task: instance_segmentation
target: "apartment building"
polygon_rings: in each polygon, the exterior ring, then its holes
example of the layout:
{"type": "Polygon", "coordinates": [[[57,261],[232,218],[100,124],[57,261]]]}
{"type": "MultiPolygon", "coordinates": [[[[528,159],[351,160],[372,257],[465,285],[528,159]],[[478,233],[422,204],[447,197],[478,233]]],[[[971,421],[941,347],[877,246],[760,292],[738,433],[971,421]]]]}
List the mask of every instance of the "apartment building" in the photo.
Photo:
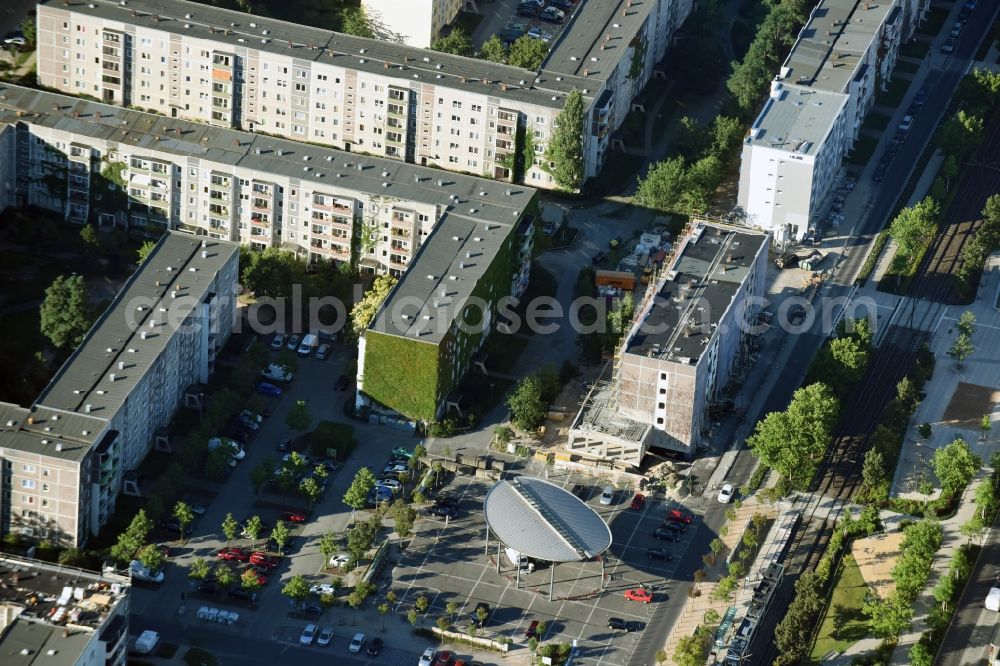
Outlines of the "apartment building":
{"type": "Polygon", "coordinates": [[[819,225],[845,157],[858,137],[863,121],[874,104],[876,93],[890,82],[900,46],[914,30],[927,5],[916,0],[823,0],[813,11],[771,87],[770,96],[744,142],[737,204],[744,210],[748,224],[773,232],[776,242],[799,241],[819,225]]]}
{"type": "MultiPolygon", "coordinates": [[[[38,4],[38,79],[43,86],[77,95],[87,95],[110,104],[140,108],[167,116],[335,147],[339,149],[509,181],[514,175],[512,164],[527,131],[536,138],[534,151],[541,156],[565,96],[580,83],[576,77],[546,77],[527,70],[371,39],[359,38],[180,0],[96,0],[90,3],[38,4]]],[[[535,164],[529,164],[523,180],[542,186],[551,186],[551,177],[535,164]]]]}
{"type": "Polygon", "coordinates": [[[80,547],[108,521],[124,486],[126,473],[137,468],[152,447],[156,431],[168,425],[188,386],[206,383],[214,371],[216,356],[231,334],[235,316],[239,252],[236,244],[169,232],[162,237],[142,266],[129,280],[33,404],[27,407],[0,403],[0,454],[2,498],[0,505],[0,532],[21,534],[70,547],[80,547]]]}
{"type": "Polygon", "coordinates": [[[402,2],[395,0],[362,0],[361,5],[368,14],[370,19],[379,26],[380,30],[392,37],[397,37],[408,46],[419,48],[428,48],[441,34],[442,29],[454,21],[463,7],[463,0],[409,0],[402,2]]]}
{"type": "MultiPolygon", "coordinates": [[[[422,165],[547,188],[556,187],[543,159],[552,128],[568,93],[581,90],[588,109],[583,133],[585,177],[595,176],[604,164],[610,134],[621,125],[635,96],[654,74],[654,68],[690,11],[693,0],[586,2],[574,13],[539,72],[387,42],[350,36],[179,0],[97,0],[87,3],[38,5],[38,79],[43,86],[78,95],[87,95],[111,104],[146,109],[170,117],[259,132],[422,165]]],[[[385,15],[402,17],[408,12],[423,12],[424,2],[390,3],[385,15]]],[[[450,14],[454,0],[433,0],[428,4],[445,6],[450,14]]]]}
{"type": "Polygon", "coordinates": [[[766,265],[769,242],[768,235],[737,228],[699,222],[679,241],[665,267],[646,294],[614,360],[609,379],[595,383],[570,427],[567,449],[577,454],[637,468],[650,447],[676,451],[692,458],[710,425],[709,408],[718,401],[731,377],[749,365],[753,336],[760,332],[758,321],[766,286],[766,265]]]}
{"type": "Polygon", "coordinates": [[[13,204],[38,206],[63,213],[71,220],[138,226],[157,234],[169,228],[215,239],[244,243],[256,249],[278,247],[293,251],[306,260],[356,261],[365,271],[401,275],[433,228],[448,211],[461,208],[469,216],[487,221],[518,219],[535,197],[534,189],[254,134],[153,115],[18,86],[0,84],[0,146],[8,146],[0,171],[9,170],[0,191],[9,186],[13,204]]]}
{"type": "Polygon", "coordinates": [[[415,258],[413,267],[399,280],[359,340],[356,408],[368,407],[373,414],[400,415],[427,423],[444,417],[452,407],[461,409],[461,396],[454,394],[495,325],[526,289],[531,260],[535,212],[484,223],[459,211],[444,216],[415,258]]]}
{"type": "Polygon", "coordinates": [[[0,556],[0,577],[5,582],[0,588],[0,646],[5,664],[31,666],[54,664],[69,666],[123,666],[128,662],[127,646],[128,642],[130,578],[109,573],[104,574],[5,554],[0,556]]]}

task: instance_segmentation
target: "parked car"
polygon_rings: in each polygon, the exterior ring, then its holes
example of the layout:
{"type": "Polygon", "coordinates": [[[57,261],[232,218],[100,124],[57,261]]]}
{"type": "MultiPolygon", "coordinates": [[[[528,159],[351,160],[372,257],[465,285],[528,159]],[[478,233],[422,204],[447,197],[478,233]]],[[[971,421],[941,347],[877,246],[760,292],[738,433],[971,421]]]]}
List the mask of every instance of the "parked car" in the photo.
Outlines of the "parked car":
{"type": "Polygon", "coordinates": [[[437,654],[432,666],[451,666],[454,659],[454,656],[452,652],[444,650],[437,654]]]}
{"type": "Polygon", "coordinates": [[[197,591],[201,594],[211,596],[218,596],[223,591],[212,581],[202,581],[197,587],[197,591]]]}
{"type": "Polygon", "coordinates": [[[910,130],[912,125],[913,117],[909,115],[906,115],[899,124],[898,127],[899,132],[906,133],[910,130]]]}
{"type": "Polygon", "coordinates": [[[624,595],[626,599],[643,603],[651,603],[653,599],[652,593],[648,590],[644,588],[633,588],[625,591],[624,595]]]}
{"type": "Polygon", "coordinates": [[[277,446],[277,450],[280,452],[289,452],[293,441],[291,438],[287,438],[280,441],[277,446]]]}
{"type": "Polygon", "coordinates": [[[872,177],[874,182],[880,182],[884,177],[886,173],[888,165],[888,160],[884,158],[879,161],[873,173],[872,177]]]}
{"type": "Polygon", "coordinates": [[[161,584],[164,580],[165,576],[162,570],[152,571],[144,565],[138,560],[132,560],[129,567],[131,577],[142,582],[157,585],[161,584]]]}
{"type": "Polygon", "coordinates": [[[573,4],[571,0],[549,0],[549,6],[555,7],[565,11],[571,11],[573,7],[573,4]]]}
{"type": "Polygon", "coordinates": [[[317,639],[317,644],[321,646],[328,646],[332,641],[334,632],[332,627],[324,627],[320,632],[317,639]]]}
{"type": "Polygon", "coordinates": [[[321,344],[318,348],[315,354],[315,358],[318,360],[325,360],[329,357],[332,347],[330,344],[321,344]]]}
{"type": "Polygon", "coordinates": [[[244,589],[238,588],[232,588],[227,591],[228,598],[230,598],[249,603],[255,600],[256,594],[244,589]]]}
{"type": "Polygon", "coordinates": [[[283,390],[279,387],[267,382],[260,382],[256,388],[257,392],[263,395],[272,396],[282,396],[283,390]]]}
{"type": "Polygon", "coordinates": [[[182,535],[181,532],[181,527],[179,521],[175,518],[170,518],[160,522],[161,528],[167,531],[179,534],[185,538],[191,535],[192,531],[190,526],[185,526],[182,535]]]}
{"type": "Polygon", "coordinates": [[[307,518],[305,513],[298,511],[284,511],[280,515],[282,521],[296,523],[302,523],[306,522],[307,518]]]}
{"type": "Polygon", "coordinates": [[[723,486],[718,495],[718,501],[721,503],[727,504],[731,502],[735,493],[735,487],[730,483],[723,484],[723,486]]]}
{"type": "Polygon", "coordinates": [[[265,552],[258,551],[251,553],[249,560],[250,564],[263,568],[270,569],[276,568],[280,563],[279,558],[267,555],[265,552]]]}
{"type": "Polygon", "coordinates": [[[640,631],[645,628],[645,624],[638,621],[627,621],[621,618],[611,617],[608,621],[608,629],[622,630],[627,632],[640,631]]]}
{"type": "Polygon", "coordinates": [[[667,540],[676,542],[680,540],[680,533],[665,527],[659,527],[653,532],[652,536],[659,540],[667,540]]]}
{"type": "Polygon", "coordinates": [[[798,263],[798,256],[791,252],[780,254],[775,260],[775,266],[781,269],[795,267],[798,263]]]}
{"type": "Polygon", "coordinates": [[[434,648],[428,647],[423,652],[420,657],[418,661],[418,666],[431,666],[433,660],[435,655],[435,651],[434,648]]]}
{"type": "Polygon", "coordinates": [[[608,506],[612,504],[614,497],[615,491],[614,487],[609,485],[605,487],[600,497],[599,503],[602,505],[608,506]]]}
{"type": "Polygon", "coordinates": [[[289,336],[286,342],[286,348],[290,350],[295,351],[298,347],[301,338],[299,334],[294,334],[289,336]]]}
{"type": "Polygon", "coordinates": [[[317,628],[315,624],[308,624],[301,633],[300,638],[300,645],[308,646],[312,644],[315,638],[317,628]]]}
{"type": "Polygon", "coordinates": [[[527,18],[535,18],[538,14],[538,7],[531,3],[526,3],[518,6],[515,13],[516,16],[527,18]]]}
{"type": "Polygon", "coordinates": [[[294,378],[294,374],[288,371],[286,367],[280,364],[275,363],[271,363],[265,370],[261,371],[261,376],[268,381],[283,383],[290,383],[294,378]]]}
{"type": "Polygon", "coordinates": [[[444,518],[456,518],[458,513],[456,509],[452,507],[442,506],[438,505],[427,508],[427,514],[444,518]]]}
{"type": "Polygon", "coordinates": [[[919,108],[925,103],[927,98],[928,94],[926,87],[921,87],[917,92],[914,97],[913,103],[919,108]]]}
{"type": "Polygon", "coordinates": [[[667,521],[687,524],[691,524],[693,521],[693,516],[678,509],[671,509],[667,511],[666,518],[667,521]]]}
{"type": "Polygon", "coordinates": [[[630,504],[630,509],[635,510],[641,510],[645,507],[646,501],[644,495],[640,493],[636,493],[632,500],[630,504]]]}
{"type": "Polygon", "coordinates": [[[222,560],[227,561],[247,562],[250,558],[250,553],[243,548],[233,547],[227,547],[217,551],[217,557],[222,560]]]}
{"type": "Polygon", "coordinates": [[[532,620],[528,628],[525,633],[525,638],[528,639],[534,638],[538,638],[538,634],[537,629],[539,624],[539,620],[532,620]]]}
{"type": "Polygon", "coordinates": [[[549,6],[541,14],[539,18],[543,21],[558,24],[562,23],[565,17],[565,12],[555,7],[549,6]]]}
{"type": "Polygon", "coordinates": [[[955,45],[955,40],[952,38],[948,38],[942,45],[940,51],[945,54],[949,54],[953,53],[955,45]]]}
{"type": "Polygon", "coordinates": [[[435,499],[435,504],[439,506],[450,507],[455,509],[459,508],[460,504],[457,498],[452,497],[445,495],[443,495],[435,499]]]}
{"type": "Polygon", "coordinates": [[[571,489],[571,493],[582,500],[585,496],[586,492],[586,486],[578,483],[573,485],[571,489]]]}
{"type": "Polygon", "coordinates": [[[950,37],[955,38],[959,37],[961,33],[964,26],[964,22],[959,21],[954,24],[950,32],[950,37]]]}
{"type": "Polygon", "coordinates": [[[349,652],[354,653],[360,653],[366,641],[366,637],[364,633],[359,632],[354,635],[349,645],[349,652]]]}
{"type": "Polygon", "coordinates": [[[349,379],[346,374],[341,374],[338,378],[336,382],[334,387],[336,391],[345,391],[349,384],[349,379]]]}
{"type": "Polygon", "coordinates": [[[366,649],[366,655],[369,657],[377,657],[380,653],[382,649],[384,644],[382,639],[378,637],[374,637],[369,643],[366,649]]]}
{"type": "Polygon", "coordinates": [[[286,340],[286,336],[281,332],[275,334],[275,335],[271,342],[270,347],[271,349],[276,351],[281,349],[284,345],[286,340]]]}
{"type": "Polygon", "coordinates": [[[662,548],[647,548],[646,555],[647,559],[657,559],[663,561],[672,561],[673,557],[668,551],[662,548]]]}
{"type": "Polygon", "coordinates": [[[606,255],[602,250],[593,255],[591,260],[593,265],[597,265],[604,261],[606,257],[606,255]]]}

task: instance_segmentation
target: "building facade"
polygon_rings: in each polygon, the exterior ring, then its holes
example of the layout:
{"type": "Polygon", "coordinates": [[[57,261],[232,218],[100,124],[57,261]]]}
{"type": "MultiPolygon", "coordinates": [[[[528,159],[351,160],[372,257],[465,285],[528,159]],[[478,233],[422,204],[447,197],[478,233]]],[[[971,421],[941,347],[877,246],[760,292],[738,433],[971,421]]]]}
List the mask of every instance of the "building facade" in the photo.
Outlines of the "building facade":
{"type": "Polygon", "coordinates": [[[842,159],[850,152],[879,90],[885,90],[891,78],[901,44],[911,36],[927,5],[913,0],[894,0],[878,3],[861,0],[823,0],[812,12],[789,55],[771,85],[770,96],[751,128],[743,147],[738,200],[748,224],[773,232],[776,242],[799,241],[820,225],[841,170],[842,159]]]}
{"type": "Polygon", "coordinates": [[[165,235],[30,408],[0,404],[0,459],[4,502],[0,506],[0,532],[16,533],[70,547],[80,547],[108,521],[124,488],[126,473],[137,469],[152,447],[156,431],[168,425],[189,386],[206,383],[214,370],[216,356],[231,334],[235,317],[239,251],[236,244],[172,232],[165,235]]]}
{"type": "Polygon", "coordinates": [[[709,409],[719,402],[730,379],[749,365],[753,336],[760,332],[758,320],[766,290],[766,267],[769,242],[767,234],[699,222],[676,244],[671,257],[637,309],[636,317],[613,361],[610,380],[594,385],[570,428],[568,450],[589,457],[614,460],[624,465],[638,467],[649,447],[678,451],[692,458],[710,424],[709,409]]]}
{"type": "Polygon", "coordinates": [[[5,582],[0,591],[0,649],[6,656],[5,663],[32,666],[57,663],[72,666],[124,666],[128,661],[128,643],[130,578],[110,573],[100,574],[86,570],[3,554],[0,558],[0,572],[5,582]]]}
{"type": "Polygon", "coordinates": [[[400,39],[408,46],[419,48],[428,48],[441,34],[442,29],[451,23],[463,8],[463,0],[409,0],[402,2],[391,0],[363,0],[362,5],[371,20],[377,24],[380,30],[400,39]]]}
{"type": "Polygon", "coordinates": [[[391,415],[401,415],[411,420],[429,422],[444,418],[452,406],[461,410],[461,397],[453,393],[473,365],[475,357],[505,311],[513,310],[515,300],[524,293],[530,268],[537,204],[533,200],[523,216],[485,224],[460,213],[448,215],[439,223],[416,257],[412,268],[397,283],[359,340],[356,407],[391,415]],[[405,373],[400,366],[400,359],[406,359],[405,373]]]}
{"type": "MultiPolygon", "coordinates": [[[[147,109],[162,115],[326,145],[340,149],[545,188],[556,186],[543,158],[554,124],[568,93],[581,90],[587,109],[582,135],[585,179],[597,175],[604,163],[610,136],[627,116],[633,98],[654,74],[654,68],[692,8],[692,0],[589,2],[577,8],[539,72],[372,39],[359,38],[180,0],[97,0],[87,3],[38,5],[38,80],[42,85],[71,94],[86,95],[110,104],[147,109]]],[[[391,16],[425,12],[420,1],[392,4],[391,16]]],[[[430,0],[443,16],[452,12],[454,0],[430,0]]]]}
{"type": "Polygon", "coordinates": [[[148,114],[12,85],[0,85],[0,145],[13,150],[0,163],[0,172],[9,175],[0,187],[17,205],[34,205],[64,213],[70,220],[138,226],[157,234],[169,229],[245,244],[257,249],[277,247],[289,250],[308,260],[356,261],[362,268],[375,273],[401,275],[432,230],[448,211],[462,207],[468,215],[489,221],[515,219],[534,197],[533,189],[259,135],[148,114]]]}

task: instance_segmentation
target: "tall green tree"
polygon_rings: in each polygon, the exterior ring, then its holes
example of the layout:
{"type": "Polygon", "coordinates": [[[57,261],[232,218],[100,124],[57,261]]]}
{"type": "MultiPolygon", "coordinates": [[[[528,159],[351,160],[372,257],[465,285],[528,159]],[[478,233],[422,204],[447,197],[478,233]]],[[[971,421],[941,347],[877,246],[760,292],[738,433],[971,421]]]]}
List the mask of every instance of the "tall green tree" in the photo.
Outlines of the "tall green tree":
{"type": "Polygon", "coordinates": [[[300,575],[294,575],[282,588],[282,594],[294,601],[301,603],[309,596],[309,585],[305,578],[300,575]]]}
{"type": "Polygon", "coordinates": [[[211,565],[202,558],[198,558],[191,564],[188,576],[197,580],[205,580],[211,571],[211,565]]]}
{"type": "Polygon", "coordinates": [[[257,515],[252,515],[246,522],[243,530],[254,546],[264,532],[264,525],[262,519],[257,515]]]}
{"type": "Polygon", "coordinates": [[[372,321],[384,301],[396,283],[396,278],[390,275],[381,275],[375,279],[360,301],[354,304],[351,311],[352,332],[355,339],[359,338],[372,321]]]}
{"type": "Polygon", "coordinates": [[[947,120],[940,128],[940,145],[949,153],[956,156],[960,160],[970,154],[981,141],[984,130],[984,120],[963,109],[947,120]]]}
{"type": "Polygon", "coordinates": [[[971,337],[975,331],[976,317],[974,312],[966,309],[960,316],[957,326],[959,332],[971,337]]]}
{"type": "Polygon", "coordinates": [[[893,593],[886,599],[880,599],[873,594],[863,605],[862,610],[869,618],[869,629],[877,636],[884,639],[894,639],[907,630],[912,619],[913,609],[900,595],[893,593]]]}
{"type": "Polygon", "coordinates": [[[521,380],[513,391],[507,398],[506,403],[511,412],[512,421],[521,431],[530,432],[538,428],[545,421],[547,404],[542,400],[542,387],[539,378],[535,375],[529,375],[521,380]]]}
{"type": "Polygon", "coordinates": [[[462,56],[470,57],[474,54],[475,49],[471,39],[462,27],[456,27],[446,36],[440,37],[433,42],[431,46],[431,50],[462,56]]]}
{"type": "Polygon", "coordinates": [[[952,346],[947,352],[949,356],[955,360],[958,367],[961,367],[966,359],[975,351],[975,346],[972,341],[971,337],[964,333],[960,333],[956,338],[952,346]]]}
{"type": "Polygon", "coordinates": [[[163,568],[165,561],[165,556],[158,546],[154,544],[148,544],[139,553],[138,559],[149,571],[154,573],[159,571],[163,568]]]}
{"type": "Polygon", "coordinates": [[[413,507],[405,503],[402,499],[397,499],[392,506],[392,515],[394,522],[395,530],[401,539],[407,538],[410,534],[417,515],[413,507]]]}
{"type": "Polygon", "coordinates": [[[896,242],[900,253],[905,257],[914,258],[933,238],[937,228],[937,222],[940,212],[940,206],[934,199],[928,197],[911,207],[902,209],[890,225],[889,234],[896,242]]]}
{"type": "Polygon", "coordinates": [[[301,432],[308,429],[312,421],[312,416],[307,403],[305,400],[297,400],[288,411],[285,420],[286,425],[291,429],[295,431],[301,432]]]}
{"type": "Polygon", "coordinates": [[[932,464],[935,474],[941,483],[942,491],[946,496],[962,491],[974,477],[982,465],[981,459],[972,452],[968,444],[961,438],[957,438],[949,444],[936,450],[932,459],[932,464]]]}
{"type": "Polygon", "coordinates": [[[795,595],[789,605],[784,617],[775,628],[774,641],[779,653],[779,662],[785,664],[793,664],[806,655],[811,644],[811,634],[816,618],[820,617],[824,606],[824,600],[822,594],[822,583],[814,572],[805,572],[795,583],[795,595]]]}
{"type": "Polygon", "coordinates": [[[344,495],[343,502],[354,510],[362,510],[366,505],[368,495],[374,487],[376,482],[375,476],[370,469],[366,467],[362,467],[356,474],[350,486],[344,495]]]}
{"type": "Polygon", "coordinates": [[[34,19],[29,17],[23,20],[20,25],[20,30],[29,46],[33,46],[36,44],[37,28],[34,19]]]}
{"type": "Polygon", "coordinates": [[[283,549],[288,542],[290,537],[290,533],[284,522],[280,520],[276,522],[270,536],[277,546],[279,555],[283,553],[283,549]]]}
{"type": "Polygon", "coordinates": [[[828,386],[822,383],[814,383],[797,390],[785,412],[771,412],[762,420],[758,422],[754,434],[746,440],[764,464],[774,468],[789,479],[795,488],[806,488],[831,440],[831,433],[839,412],[839,401],[828,386]]]}
{"type": "Polygon", "coordinates": [[[546,169],[553,177],[559,188],[569,191],[577,191],[583,183],[584,173],[583,138],[585,111],[582,93],[575,88],[566,98],[563,108],[556,120],[545,155],[548,164],[546,169]]]}
{"type": "Polygon", "coordinates": [[[512,66],[537,71],[541,66],[549,50],[548,45],[540,39],[533,39],[523,34],[512,44],[507,55],[507,62],[512,66]]]}
{"type": "Polygon", "coordinates": [[[498,35],[492,35],[480,48],[478,55],[479,58],[488,61],[503,64],[507,63],[508,48],[498,35]]]}
{"type": "Polygon", "coordinates": [[[349,6],[342,9],[341,21],[341,31],[347,34],[359,37],[372,38],[376,38],[376,30],[370,15],[363,6],[349,6]]]}
{"type": "Polygon", "coordinates": [[[190,505],[182,501],[177,501],[173,508],[172,515],[178,522],[180,529],[182,543],[186,541],[186,535],[188,526],[194,521],[194,513],[190,505]]]}
{"type": "Polygon", "coordinates": [[[684,158],[678,156],[655,163],[651,166],[645,178],[639,179],[638,187],[634,199],[635,204],[641,206],[669,212],[680,212],[680,202],[687,189],[688,183],[687,171],[684,158]]]}
{"type": "Polygon", "coordinates": [[[317,501],[322,497],[323,491],[322,486],[315,476],[307,476],[300,481],[299,486],[299,490],[306,498],[309,503],[310,508],[314,506],[317,501]]]}
{"type": "Polygon", "coordinates": [[[240,522],[234,517],[232,513],[228,513],[221,524],[221,528],[226,540],[227,546],[240,534],[240,522]]]}
{"type": "Polygon", "coordinates": [[[59,275],[46,290],[44,299],[39,311],[41,332],[48,338],[55,347],[61,349],[79,346],[93,322],[87,303],[87,290],[81,275],[59,275]]]}
{"type": "Polygon", "coordinates": [[[253,568],[249,568],[244,570],[240,577],[240,584],[243,589],[252,594],[259,590],[261,586],[260,578],[257,572],[253,568]]]}

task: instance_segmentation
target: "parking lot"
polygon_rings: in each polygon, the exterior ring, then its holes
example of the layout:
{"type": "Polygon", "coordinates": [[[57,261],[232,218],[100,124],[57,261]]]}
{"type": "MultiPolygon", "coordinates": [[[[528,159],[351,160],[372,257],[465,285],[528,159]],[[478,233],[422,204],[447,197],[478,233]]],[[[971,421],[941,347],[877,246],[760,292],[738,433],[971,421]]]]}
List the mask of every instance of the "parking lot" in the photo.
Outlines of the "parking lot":
{"type": "Polygon", "coordinates": [[[569,0],[550,0],[543,4],[537,4],[537,8],[530,11],[518,11],[523,5],[513,0],[509,2],[497,3],[491,6],[492,13],[476,33],[476,47],[480,46],[494,34],[499,35],[502,40],[509,44],[525,33],[535,39],[542,39],[552,46],[566,25],[570,23],[573,13],[579,10],[583,1],[578,0],[574,3],[569,0]],[[561,20],[547,20],[542,12],[550,7],[561,12],[565,15],[561,20]]]}
{"type": "Polygon", "coordinates": [[[433,625],[451,601],[458,604],[457,629],[464,629],[472,618],[478,603],[487,603],[491,611],[481,635],[510,637],[512,651],[526,651],[528,640],[525,633],[534,619],[546,623],[546,630],[539,642],[576,644],[579,663],[625,665],[641,640],[662,640],[657,620],[672,605],[683,606],[683,598],[674,598],[675,575],[701,523],[698,515],[677,542],[657,541],[651,534],[662,522],[668,507],[661,502],[648,502],[642,510],[630,510],[631,491],[619,490],[611,507],[598,504],[601,487],[572,474],[559,480],[567,490],[578,483],[584,484],[582,496],[610,525],[614,542],[605,556],[605,587],[601,586],[602,566],[600,561],[561,564],[555,567],[553,598],[549,599],[550,566],[540,562],[536,570],[517,579],[515,568],[501,549],[500,558],[501,573],[497,573],[497,542],[492,540],[487,554],[482,500],[492,482],[465,476],[456,477],[439,494],[458,499],[461,509],[458,517],[447,522],[425,515],[418,524],[418,533],[392,573],[392,586],[400,598],[395,613],[405,615],[419,596],[425,595],[430,603],[424,625],[433,625]],[[644,623],[644,630],[630,633],[608,629],[608,619],[613,617],[644,623]],[[653,590],[653,603],[646,604],[625,599],[625,590],[642,585],[653,590]],[[674,558],[667,562],[646,557],[648,548],[665,548],[674,558]]]}

